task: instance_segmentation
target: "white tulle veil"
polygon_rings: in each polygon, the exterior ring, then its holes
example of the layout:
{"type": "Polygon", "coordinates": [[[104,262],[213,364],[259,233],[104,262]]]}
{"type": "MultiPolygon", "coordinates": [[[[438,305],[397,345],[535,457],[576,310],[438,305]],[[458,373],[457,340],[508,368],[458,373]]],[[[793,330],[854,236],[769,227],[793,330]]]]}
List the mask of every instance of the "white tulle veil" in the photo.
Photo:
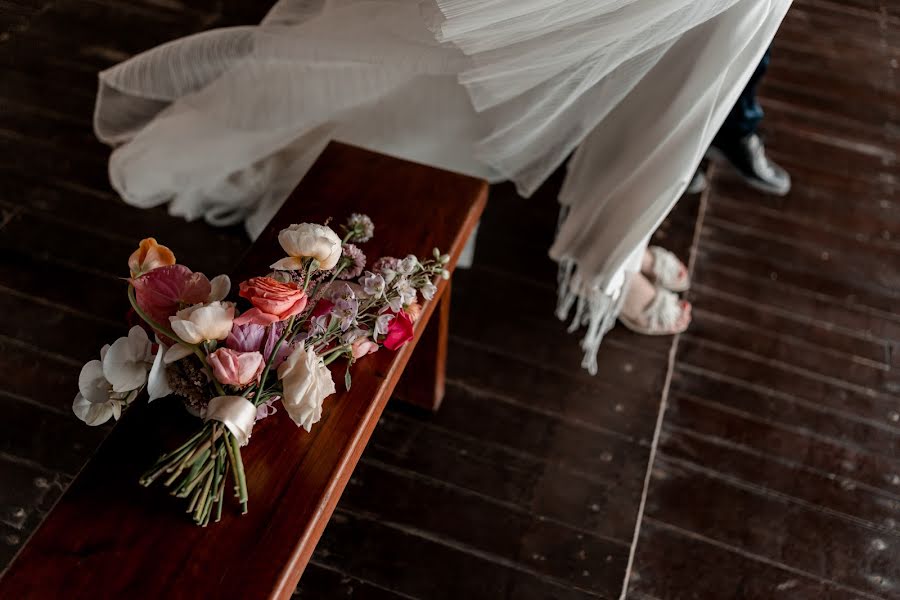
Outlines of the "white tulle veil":
{"type": "Polygon", "coordinates": [[[97,136],[116,147],[110,159],[110,181],[126,201],[143,208],[168,202],[172,214],[223,224],[244,220],[251,235],[257,235],[331,138],[494,180],[511,179],[527,197],[575,150],[560,198],[565,211],[551,255],[560,263],[560,319],[575,311],[573,327],[586,326],[584,367],[596,371],[596,347],[614,320],[625,271],[682,192],[706,148],[774,34],[791,0],[280,0],[260,25],[208,31],[155,48],[101,73],[95,118],[97,136]]]}

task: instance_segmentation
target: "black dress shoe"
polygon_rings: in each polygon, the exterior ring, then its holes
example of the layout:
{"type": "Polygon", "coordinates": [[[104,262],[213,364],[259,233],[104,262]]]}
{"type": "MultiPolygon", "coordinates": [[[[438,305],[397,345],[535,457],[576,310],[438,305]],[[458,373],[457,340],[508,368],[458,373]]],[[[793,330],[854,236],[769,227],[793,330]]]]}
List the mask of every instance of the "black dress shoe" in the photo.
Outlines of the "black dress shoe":
{"type": "Polygon", "coordinates": [[[754,133],[739,139],[736,143],[725,145],[714,141],[707,153],[707,157],[716,160],[723,160],[732,165],[749,185],[764,192],[780,196],[786,195],[791,190],[791,180],[789,174],[781,167],[768,159],[766,155],[764,146],[758,135],[754,133]]]}

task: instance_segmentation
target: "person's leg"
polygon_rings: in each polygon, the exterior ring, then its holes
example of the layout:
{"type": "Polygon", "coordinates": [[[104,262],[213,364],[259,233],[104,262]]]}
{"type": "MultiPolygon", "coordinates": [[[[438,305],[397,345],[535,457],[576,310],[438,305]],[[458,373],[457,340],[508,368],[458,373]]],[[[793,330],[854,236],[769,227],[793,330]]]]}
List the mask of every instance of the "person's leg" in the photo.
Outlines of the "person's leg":
{"type": "Polygon", "coordinates": [[[768,67],[771,52],[767,50],[745,88],[712,142],[708,156],[726,161],[734,167],[749,185],[766,192],[782,196],[789,192],[791,184],[789,175],[783,168],[769,160],[765,153],[765,149],[757,131],[764,114],[757,97],[757,88],[768,67]]]}
{"type": "Polygon", "coordinates": [[[767,50],[763,57],[713,141],[713,145],[721,147],[726,146],[732,146],[738,143],[740,139],[750,134],[756,133],[758,126],[764,115],[763,110],[758,101],[757,94],[758,86],[768,67],[770,60],[770,51],[767,50]]]}

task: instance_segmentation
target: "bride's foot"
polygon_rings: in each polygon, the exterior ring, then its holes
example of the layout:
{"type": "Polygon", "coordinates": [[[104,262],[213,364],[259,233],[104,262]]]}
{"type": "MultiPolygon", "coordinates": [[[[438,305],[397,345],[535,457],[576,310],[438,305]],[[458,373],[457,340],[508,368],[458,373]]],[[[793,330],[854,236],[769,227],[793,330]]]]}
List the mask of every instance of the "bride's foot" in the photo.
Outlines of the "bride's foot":
{"type": "Polygon", "coordinates": [[[641,274],[633,274],[627,284],[626,294],[619,318],[622,323],[634,332],[646,335],[672,335],[685,331],[691,320],[691,306],[689,302],[681,300],[672,292],[655,286],[641,274]]]}
{"type": "Polygon", "coordinates": [[[671,252],[658,246],[651,246],[645,251],[642,262],[641,273],[658,286],[674,292],[684,292],[690,287],[690,279],[687,267],[671,252]]]}

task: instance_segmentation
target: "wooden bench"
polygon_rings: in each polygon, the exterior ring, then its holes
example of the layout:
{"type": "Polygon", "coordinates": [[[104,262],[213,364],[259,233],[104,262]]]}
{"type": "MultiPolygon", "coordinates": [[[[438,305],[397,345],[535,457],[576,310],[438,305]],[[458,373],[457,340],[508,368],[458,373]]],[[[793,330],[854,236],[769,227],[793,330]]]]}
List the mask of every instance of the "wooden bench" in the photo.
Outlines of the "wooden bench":
{"type": "MultiPolygon", "coordinates": [[[[290,597],[395,386],[399,397],[435,410],[442,399],[448,320],[450,282],[441,282],[435,299],[425,304],[413,341],[395,353],[383,349],[354,365],[352,390],[343,390],[326,400],[323,420],[308,434],[297,427],[282,410],[257,424],[244,456],[250,493],[249,513],[241,517],[237,503],[227,501],[222,521],[201,529],[192,523],[181,500],[170,497],[162,487],[142,488],[137,483],[140,474],[171,442],[197,426],[174,399],[135,405],[128,411],[0,580],[0,599],[47,598],[286,598],[290,597]]],[[[363,247],[371,261],[380,256],[429,255],[435,246],[451,255],[451,272],[486,203],[487,185],[483,181],[335,143],[329,146],[242,261],[235,280],[262,273],[281,253],[275,237],[284,226],[303,221],[322,222],[330,216],[339,223],[352,212],[366,212],[376,222],[376,236],[363,247]]],[[[335,382],[343,382],[343,366],[335,367],[335,382]]],[[[178,240],[165,240],[177,253],[178,240]]]]}

